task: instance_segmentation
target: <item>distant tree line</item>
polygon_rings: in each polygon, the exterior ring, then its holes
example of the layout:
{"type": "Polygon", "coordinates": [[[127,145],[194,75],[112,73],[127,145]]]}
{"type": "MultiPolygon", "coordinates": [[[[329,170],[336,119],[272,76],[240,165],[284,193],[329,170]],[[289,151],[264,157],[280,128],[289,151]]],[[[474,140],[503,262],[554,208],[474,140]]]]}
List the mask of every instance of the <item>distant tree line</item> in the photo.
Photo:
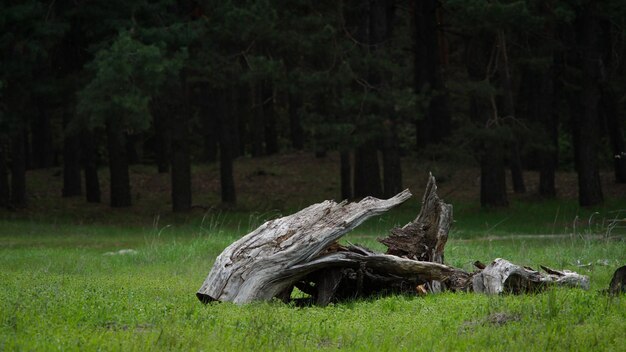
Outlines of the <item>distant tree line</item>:
{"type": "Polygon", "coordinates": [[[402,189],[401,156],[418,152],[445,158],[455,153],[470,155],[481,169],[481,205],[507,206],[506,169],[510,169],[514,192],[526,192],[523,170],[539,170],[539,195],[556,197],[555,175],[560,160],[571,158],[578,175],[580,205],[587,206],[603,202],[599,168],[612,161],[616,182],[626,183],[626,150],[624,130],[626,83],[626,2],[615,0],[373,0],[351,1],[321,0],[203,0],[78,0],[72,1],[0,0],[0,205],[18,208],[27,206],[26,170],[63,166],[63,197],[85,196],[88,202],[101,202],[98,168],[107,165],[110,171],[110,201],[113,208],[132,205],[129,164],[153,162],[158,173],[170,173],[173,211],[185,211],[191,208],[191,164],[219,162],[222,202],[236,203],[233,160],[242,156],[260,157],[288,150],[309,150],[321,158],[329,151],[340,152],[341,197],[390,196],[402,189]]]}

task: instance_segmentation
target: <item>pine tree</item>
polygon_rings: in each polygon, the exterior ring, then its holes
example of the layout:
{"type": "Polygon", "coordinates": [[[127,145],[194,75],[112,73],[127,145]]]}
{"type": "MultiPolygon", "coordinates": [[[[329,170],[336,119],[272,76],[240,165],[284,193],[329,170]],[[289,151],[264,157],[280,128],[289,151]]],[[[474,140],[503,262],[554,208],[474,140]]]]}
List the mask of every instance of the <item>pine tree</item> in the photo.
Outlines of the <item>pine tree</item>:
{"type": "Polygon", "coordinates": [[[166,57],[164,48],[151,44],[145,44],[136,39],[131,32],[121,31],[109,48],[101,49],[89,65],[94,77],[79,94],[78,111],[82,118],[81,123],[90,129],[100,127],[106,130],[111,180],[111,206],[116,207],[131,206],[131,200],[126,143],[127,131],[145,131],[151,124],[150,101],[167,81],[175,80],[186,54],[185,49],[171,57],[166,57]]]}

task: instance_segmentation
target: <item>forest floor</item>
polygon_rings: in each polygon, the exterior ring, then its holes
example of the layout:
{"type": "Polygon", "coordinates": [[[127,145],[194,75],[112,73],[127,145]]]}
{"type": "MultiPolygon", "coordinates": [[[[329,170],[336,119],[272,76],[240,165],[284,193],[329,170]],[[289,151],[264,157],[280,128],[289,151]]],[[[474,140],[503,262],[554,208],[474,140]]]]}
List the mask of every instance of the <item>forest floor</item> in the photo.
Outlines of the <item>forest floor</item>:
{"type": "MultiPolygon", "coordinates": [[[[0,210],[0,219],[49,223],[99,224],[104,225],[110,224],[148,228],[163,225],[182,226],[219,221],[221,225],[237,230],[250,224],[294,212],[311,204],[328,199],[340,200],[339,173],[339,162],[337,153],[330,153],[324,158],[315,158],[312,153],[292,153],[260,158],[238,158],[235,163],[235,179],[238,201],[236,206],[220,205],[219,169],[217,164],[194,165],[192,171],[192,197],[194,206],[191,212],[183,214],[173,214],[171,210],[169,174],[158,174],[154,166],[136,165],[131,167],[131,183],[133,207],[114,209],[109,207],[109,190],[108,169],[102,168],[100,172],[102,204],[85,203],[84,197],[61,198],[62,168],[29,171],[27,176],[29,205],[27,209],[16,211],[0,210]]],[[[538,172],[525,171],[526,194],[513,194],[508,176],[510,208],[485,210],[479,206],[479,169],[458,163],[436,162],[403,158],[403,184],[413,192],[414,197],[388,215],[378,219],[384,232],[389,228],[389,222],[406,223],[415,216],[430,171],[436,177],[440,196],[447,202],[453,204],[455,210],[456,228],[462,236],[487,236],[500,233],[547,234],[579,232],[585,228],[593,227],[596,232],[601,228],[607,229],[612,221],[626,217],[626,184],[616,184],[610,171],[601,172],[602,185],[606,200],[603,205],[592,208],[580,208],[577,203],[577,175],[573,172],[558,172],[557,177],[558,199],[542,199],[537,196],[538,172]]]]}
{"type": "MultiPolygon", "coordinates": [[[[59,196],[61,179],[58,169],[29,172],[31,209],[0,214],[0,350],[207,350],[211,351],[280,350],[460,350],[527,351],[564,350],[623,351],[626,344],[626,296],[610,298],[598,292],[607,287],[614,269],[626,263],[626,201],[624,186],[611,184],[611,174],[602,174],[608,202],[599,208],[581,209],[576,205],[575,194],[564,191],[575,187],[575,174],[559,174],[560,196],[558,200],[540,200],[532,196],[534,173],[527,173],[529,195],[512,195],[509,209],[481,210],[478,204],[477,170],[449,166],[406,164],[405,182],[415,195],[413,200],[386,215],[369,221],[344,238],[382,252],[385,248],[375,240],[392,227],[415,218],[429,169],[438,177],[441,197],[455,206],[455,222],[446,250],[446,263],[471,271],[474,260],[487,262],[499,257],[536,268],[539,264],[576,271],[590,276],[591,290],[553,289],[538,294],[494,296],[454,293],[417,297],[397,296],[316,307],[298,308],[275,302],[237,306],[230,304],[202,304],[194,297],[217,255],[229,244],[267,220],[338,194],[338,163],[334,155],[320,161],[303,154],[239,160],[236,165],[240,205],[235,208],[216,207],[218,182],[216,166],[194,167],[194,204],[204,205],[185,215],[173,215],[169,210],[169,176],[156,174],[151,166],[132,167],[134,206],[128,209],[111,209],[105,204],[87,204],[81,199],[63,199],[59,196]]],[[[101,174],[106,195],[106,174],[101,174]]]]}

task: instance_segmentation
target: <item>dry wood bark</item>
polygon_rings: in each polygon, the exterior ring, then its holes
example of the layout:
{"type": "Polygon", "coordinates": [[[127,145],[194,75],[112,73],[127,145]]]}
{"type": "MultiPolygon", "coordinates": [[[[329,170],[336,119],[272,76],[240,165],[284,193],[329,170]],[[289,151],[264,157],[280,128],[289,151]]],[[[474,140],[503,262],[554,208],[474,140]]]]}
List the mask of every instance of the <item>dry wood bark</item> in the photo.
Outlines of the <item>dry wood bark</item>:
{"type": "Polygon", "coordinates": [[[622,266],[615,271],[609,286],[608,292],[613,295],[617,295],[619,294],[626,293],[626,266],[622,266]]]}
{"type": "Polygon", "coordinates": [[[497,259],[488,266],[478,264],[479,271],[471,273],[444,264],[444,249],[452,222],[452,206],[444,202],[437,196],[435,179],[430,175],[422,203],[422,208],[416,219],[403,227],[391,230],[391,236],[378,241],[388,246],[387,253],[381,254],[357,245],[342,245],[337,242],[341,237],[372,216],[379,215],[411,198],[411,193],[406,190],[387,200],[368,197],[357,203],[327,201],[312,205],[292,215],[269,221],[229,246],[217,258],[208,276],[196,296],[205,303],[214,300],[240,303],[277,298],[287,302],[291,300],[292,290],[296,288],[311,296],[306,302],[324,306],[333,301],[395,293],[422,294],[426,292],[438,292],[442,289],[472,291],[491,294],[506,292],[526,292],[541,289],[551,284],[588,288],[588,278],[569,271],[558,271],[544,267],[545,274],[515,265],[503,259],[497,259]]]}
{"type": "MultiPolygon", "coordinates": [[[[438,197],[435,178],[430,174],[422,202],[422,206],[420,212],[415,220],[407,224],[401,228],[392,229],[390,237],[378,240],[388,247],[387,254],[403,257],[416,260],[439,263],[443,264],[444,260],[444,250],[448,237],[448,233],[451,227],[453,210],[452,205],[446,203],[438,197]]],[[[441,282],[436,280],[429,283],[431,291],[438,292],[441,290],[441,282]]]]}
{"type": "Polygon", "coordinates": [[[391,198],[384,200],[368,197],[357,203],[326,201],[308,207],[293,215],[269,221],[254,231],[227,247],[218,257],[210,273],[197,295],[202,301],[215,300],[243,303],[255,300],[269,300],[295,283],[299,278],[317,269],[350,261],[337,257],[324,258],[321,254],[335,241],[370,217],[384,212],[408,199],[412,194],[406,190],[391,198]]]}
{"type": "Polygon", "coordinates": [[[589,278],[585,276],[567,270],[559,271],[542,266],[540,267],[547,273],[541,273],[530,268],[516,265],[504,259],[498,258],[472,277],[473,291],[479,293],[496,294],[505,293],[518,293],[537,292],[543,289],[550,284],[554,284],[562,286],[577,287],[585,289],[589,289],[589,278]]]}

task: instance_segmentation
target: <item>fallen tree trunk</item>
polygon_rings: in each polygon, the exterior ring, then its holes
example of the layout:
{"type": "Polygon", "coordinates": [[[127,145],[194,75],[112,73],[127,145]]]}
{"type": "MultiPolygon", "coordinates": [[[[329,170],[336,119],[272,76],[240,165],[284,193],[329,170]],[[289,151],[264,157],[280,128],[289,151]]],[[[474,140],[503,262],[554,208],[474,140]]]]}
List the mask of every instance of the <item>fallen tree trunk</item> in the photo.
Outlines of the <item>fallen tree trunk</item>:
{"type": "Polygon", "coordinates": [[[312,265],[335,241],[370,217],[381,214],[411,197],[411,193],[406,190],[391,198],[384,200],[368,197],[357,203],[327,201],[312,205],[295,214],[267,222],[254,231],[229,246],[218,256],[212,270],[197,294],[202,301],[216,300],[243,303],[255,300],[269,300],[291,286],[300,278],[322,267],[337,266],[342,260],[330,260],[323,264],[312,265]]]}
{"type": "Polygon", "coordinates": [[[240,303],[277,298],[289,302],[295,287],[311,297],[304,301],[323,306],[334,301],[394,293],[414,293],[438,292],[443,289],[481,292],[485,293],[524,292],[541,289],[549,284],[588,287],[588,278],[571,272],[546,269],[546,274],[520,267],[500,259],[472,274],[444,264],[444,249],[452,222],[452,206],[444,202],[437,196],[435,179],[430,175],[422,203],[422,208],[416,219],[403,227],[391,230],[391,236],[378,240],[389,248],[385,254],[376,253],[364,247],[354,245],[344,246],[337,242],[341,237],[372,216],[379,215],[411,198],[411,193],[406,190],[387,200],[368,197],[357,203],[327,201],[312,205],[292,215],[269,221],[229,246],[219,255],[197,295],[202,302],[225,301],[240,303]]]}

